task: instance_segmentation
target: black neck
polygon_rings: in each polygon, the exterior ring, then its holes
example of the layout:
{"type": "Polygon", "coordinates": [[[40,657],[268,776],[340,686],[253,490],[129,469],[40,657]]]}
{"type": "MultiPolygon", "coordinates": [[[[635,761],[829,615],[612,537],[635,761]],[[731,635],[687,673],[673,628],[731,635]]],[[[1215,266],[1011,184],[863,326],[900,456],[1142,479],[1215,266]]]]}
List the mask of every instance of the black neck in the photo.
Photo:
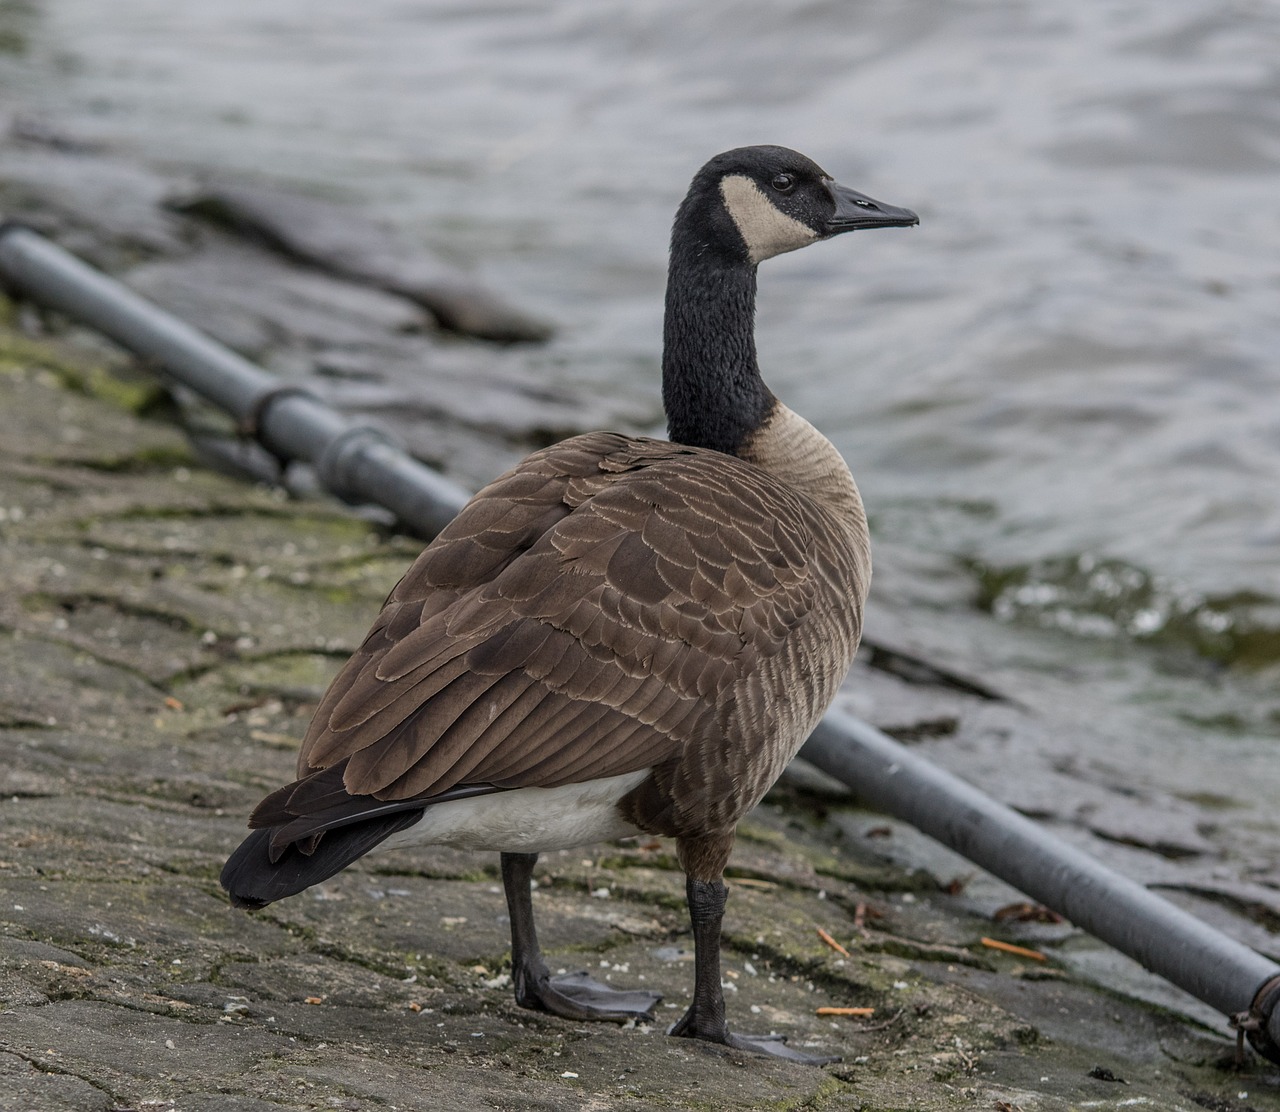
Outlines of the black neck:
{"type": "Polygon", "coordinates": [[[735,454],[766,418],[775,400],[759,376],[754,337],[756,269],[747,259],[714,251],[707,242],[681,242],[678,225],[671,255],[666,301],[663,365],[663,395],[670,441],[735,454]]]}

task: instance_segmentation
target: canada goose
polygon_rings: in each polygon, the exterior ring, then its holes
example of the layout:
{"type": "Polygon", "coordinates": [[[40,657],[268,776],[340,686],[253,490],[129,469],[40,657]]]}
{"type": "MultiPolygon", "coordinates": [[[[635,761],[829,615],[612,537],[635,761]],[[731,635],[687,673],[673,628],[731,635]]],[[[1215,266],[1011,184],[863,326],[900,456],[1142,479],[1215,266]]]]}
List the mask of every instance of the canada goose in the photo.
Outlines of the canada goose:
{"type": "Polygon", "coordinates": [[[723,877],[737,824],[773,784],[831,701],[854,656],[871,568],[865,514],[850,471],[829,441],[772,395],[758,373],[753,324],[758,262],[848,230],[917,224],[914,212],[879,203],[836,183],[811,160],[783,147],[757,146],[721,153],[698,171],[674,221],[666,302],[662,387],[671,441],[601,432],[582,435],[535,453],[480,491],[419,557],[392,592],[366,639],[324,695],[300,749],[297,780],[265,797],[250,817],[254,831],[228,860],[220,879],[237,907],[257,908],[322,881],[376,846],[448,845],[499,852],[511,922],[513,978],[517,1003],[575,1019],[651,1019],[659,995],[597,983],[584,973],[551,977],[534,930],[530,880],[538,853],[644,833],[675,837],[696,941],[693,1003],[670,1033],[803,1061],[815,1061],[772,1038],[735,1035],[726,1026],[719,962],[720,928],[727,892],[723,877]]]}

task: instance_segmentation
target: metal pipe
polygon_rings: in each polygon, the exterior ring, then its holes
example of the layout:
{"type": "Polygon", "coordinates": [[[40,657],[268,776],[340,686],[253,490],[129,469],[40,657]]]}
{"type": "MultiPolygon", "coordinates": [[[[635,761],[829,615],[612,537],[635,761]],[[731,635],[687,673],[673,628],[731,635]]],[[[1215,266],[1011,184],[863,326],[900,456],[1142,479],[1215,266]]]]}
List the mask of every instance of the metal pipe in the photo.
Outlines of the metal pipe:
{"type": "Polygon", "coordinates": [[[407,527],[424,536],[435,535],[469,499],[468,493],[404,452],[379,426],[352,422],[300,387],[281,387],[279,380],[204,334],[91,267],[32,230],[15,223],[0,224],[0,281],[25,297],[94,328],[157,367],[233,417],[242,428],[249,429],[272,455],[314,464],[325,487],[344,499],[378,503],[390,509],[407,527]]]}
{"type": "MultiPolygon", "coordinates": [[[[863,801],[913,825],[1228,1016],[1264,1056],[1280,1063],[1280,966],[1049,834],[1046,830],[914,754],[868,724],[831,709],[800,752],[805,759],[852,787],[863,801]]],[[[19,224],[0,224],[0,279],[20,294],[92,326],[233,415],[275,455],[311,461],[329,490],[386,506],[408,527],[425,536],[436,534],[468,499],[466,493],[395,446],[379,428],[350,422],[298,387],[287,387],[247,361],[19,224]]]]}
{"type": "MultiPolygon", "coordinates": [[[[1280,974],[1280,966],[1053,835],[1040,826],[917,755],[866,722],[832,708],[799,752],[801,757],[851,787],[861,800],[909,823],[1229,1017],[1248,1016],[1261,990],[1280,974]]],[[[1280,1041],[1280,1012],[1270,1011],[1263,1026],[1272,1047],[1259,1049],[1275,1062],[1280,1041]]],[[[1249,1031],[1251,1040],[1258,1047],[1261,1031],[1249,1031]]]]}

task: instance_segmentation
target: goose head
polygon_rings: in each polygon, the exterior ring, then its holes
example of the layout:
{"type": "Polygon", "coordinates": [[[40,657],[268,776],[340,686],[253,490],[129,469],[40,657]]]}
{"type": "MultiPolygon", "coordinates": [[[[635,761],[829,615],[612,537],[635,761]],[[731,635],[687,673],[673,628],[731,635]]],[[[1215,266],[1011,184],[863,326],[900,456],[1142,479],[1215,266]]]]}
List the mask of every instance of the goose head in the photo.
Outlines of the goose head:
{"type": "Polygon", "coordinates": [[[915,212],[880,202],[838,183],[811,159],[781,146],[751,146],[727,151],[711,159],[698,171],[676,215],[672,233],[664,328],[663,393],[670,440],[735,455],[747,450],[748,443],[774,412],[776,400],[760,378],[754,334],[757,265],[763,260],[848,231],[869,228],[917,225],[915,212]]]}
{"type": "Polygon", "coordinates": [[[676,218],[673,242],[702,254],[722,254],[727,262],[756,264],[775,255],[791,251],[844,232],[867,228],[912,226],[918,223],[918,216],[910,210],[880,202],[837,182],[810,158],[781,146],[752,146],[730,150],[714,157],[698,172],[676,218]]]}

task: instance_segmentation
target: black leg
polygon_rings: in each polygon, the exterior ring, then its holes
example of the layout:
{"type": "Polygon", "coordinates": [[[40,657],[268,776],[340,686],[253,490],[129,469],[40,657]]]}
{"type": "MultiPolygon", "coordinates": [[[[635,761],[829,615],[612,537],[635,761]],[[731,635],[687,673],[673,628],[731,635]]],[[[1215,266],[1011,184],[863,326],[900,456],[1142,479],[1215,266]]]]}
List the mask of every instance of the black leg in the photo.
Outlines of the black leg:
{"type": "Polygon", "coordinates": [[[720,961],[721,924],[727,899],[727,888],[721,879],[706,881],[690,877],[685,884],[693,929],[695,948],[695,983],[693,1001],[684,1015],[668,1032],[674,1036],[702,1039],[740,1049],[810,1065],[822,1065],[839,1059],[804,1054],[786,1046],[781,1036],[745,1036],[729,1031],[726,1020],[720,961]]]}
{"type": "Polygon", "coordinates": [[[720,952],[721,925],[727,898],[727,888],[722,881],[703,881],[686,878],[686,894],[693,928],[695,951],[695,982],[693,999],[686,1013],[668,1032],[674,1036],[699,1038],[725,1044],[729,1039],[721,977],[720,952]]]}
{"type": "Polygon", "coordinates": [[[512,947],[512,973],[516,1001],[522,1007],[547,1011],[570,1019],[624,1022],[632,1019],[654,1021],[653,1009],[661,999],[660,994],[641,990],[621,990],[594,980],[585,971],[552,977],[540,950],[534,923],[530,884],[537,854],[502,853],[501,869],[511,923],[512,947]]]}

